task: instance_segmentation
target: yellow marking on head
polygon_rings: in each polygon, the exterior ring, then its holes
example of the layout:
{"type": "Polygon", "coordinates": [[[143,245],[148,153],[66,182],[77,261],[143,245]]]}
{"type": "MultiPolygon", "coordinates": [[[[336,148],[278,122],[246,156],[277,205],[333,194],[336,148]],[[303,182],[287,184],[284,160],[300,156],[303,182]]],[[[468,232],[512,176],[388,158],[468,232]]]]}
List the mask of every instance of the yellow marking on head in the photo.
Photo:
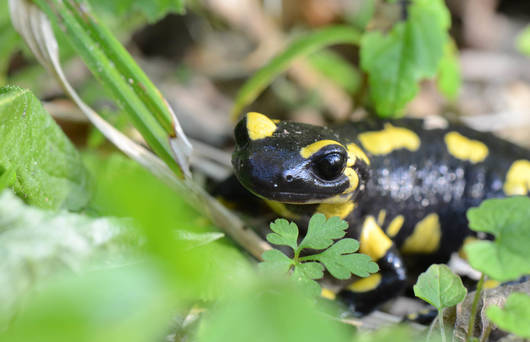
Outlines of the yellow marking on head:
{"type": "Polygon", "coordinates": [[[247,129],[250,140],[257,140],[272,136],[275,131],[277,127],[275,123],[265,115],[255,112],[251,112],[247,114],[247,129]]]}
{"type": "Polygon", "coordinates": [[[285,205],[285,204],[278,202],[270,200],[264,199],[265,203],[275,212],[279,215],[285,218],[295,219],[299,219],[299,215],[290,211],[285,205]]]}
{"type": "Polygon", "coordinates": [[[329,145],[338,145],[342,146],[342,144],[336,141],[332,140],[319,140],[307,146],[303,147],[300,151],[301,156],[304,158],[308,158],[312,155],[317,152],[322,148],[329,145]]]}
{"type": "Polygon", "coordinates": [[[330,217],[337,216],[342,219],[346,218],[355,208],[355,204],[352,202],[347,202],[343,203],[336,203],[338,204],[324,203],[320,204],[317,208],[316,211],[325,215],[329,219],[330,217]]]}
{"type": "Polygon", "coordinates": [[[350,185],[349,186],[343,193],[350,193],[356,190],[358,186],[359,182],[359,178],[357,173],[352,168],[346,167],[343,173],[349,178],[350,185]]]}
{"type": "Polygon", "coordinates": [[[362,160],[368,165],[370,165],[370,161],[366,154],[365,153],[358,145],[354,143],[351,143],[346,146],[349,156],[348,162],[348,166],[352,166],[355,162],[355,158],[359,158],[362,160]],[[350,164],[351,161],[351,165],[350,164]]]}
{"type": "Polygon", "coordinates": [[[379,211],[377,221],[378,225],[382,226],[383,225],[386,218],[386,210],[383,209],[379,211]]]}
{"type": "Polygon", "coordinates": [[[411,313],[407,315],[407,317],[408,319],[413,321],[417,319],[419,317],[418,313],[411,313]]]}
{"type": "Polygon", "coordinates": [[[511,166],[506,176],[506,180],[503,189],[506,195],[526,195],[530,190],[530,161],[526,160],[516,160],[511,166]]]}
{"type": "Polygon", "coordinates": [[[332,300],[335,300],[336,296],[336,294],[332,291],[331,290],[326,288],[322,288],[321,293],[321,297],[332,300]]]}
{"type": "Polygon", "coordinates": [[[396,127],[387,122],[382,131],[374,131],[361,133],[358,137],[366,151],[376,155],[382,155],[387,154],[395,150],[404,148],[414,152],[420,147],[420,139],[417,134],[410,130],[402,127],[396,127]]]}
{"type": "Polygon", "coordinates": [[[478,241],[479,239],[473,236],[467,236],[464,240],[458,252],[458,254],[462,259],[467,260],[467,254],[464,247],[468,244],[475,241],[478,241]]]}
{"type": "Polygon", "coordinates": [[[319,203],[336,204],[341,204],[350,201],[353,194],[349,193],[351,194],[339,194],[329,198],[319,201],[319,203]]]}
{"type": "Polygon", "coordinates": [[[364,221],[360,238],[360,252],[368,255],[375,261],[376,261],[383,257],[390,248],[392,247],[393,243],[383,231],[377,224],[373,216],[368,216],[364,221]]]}
{"type": "Polygon", "coordinates": [[[472,163],[477,163],[482,161],[488,156],[489,150],[485,144],[477,140],[473,140],[466,137],[457,132],[453,131],[446,134],[444,138],[445,143],[447,147],[449,153],[458,159],[470,161],[472,163]]]}
{"type": "Polygon", "coordinates": [[[438,215],[435,213],[431,213],[416,224],[412,235],[407,238],[401,248],[402,252],[411,254],[418,253],[432,253],[438,249],[441,236],[441,229],[438,215]]]}
{"type": "Polygon", "coordinates": [[[486,289],[489,289],[498,287],[501,283],[499,281],[491,279],[487,279],[489,280],[484,281],[484,285],[482,286],[486,289]]]}
{"type": "Polygon", "coordinates": [[[392,220],[389,224],[387,230],[387,235],[391,237],[393,237],[397,235],[401,229],[403,225],[405,220],[403,215],[399,215],[392,219],[392,220]]]}
{"type": "Polygon", "coordinates": [[[380,284],[382,278],[381,274],[377,273],[376,273],[364,278],[360,279],[354,282],[350,285],[349,284],[348,289],[354,292],[365,292],[373,290],[380,284]]]}

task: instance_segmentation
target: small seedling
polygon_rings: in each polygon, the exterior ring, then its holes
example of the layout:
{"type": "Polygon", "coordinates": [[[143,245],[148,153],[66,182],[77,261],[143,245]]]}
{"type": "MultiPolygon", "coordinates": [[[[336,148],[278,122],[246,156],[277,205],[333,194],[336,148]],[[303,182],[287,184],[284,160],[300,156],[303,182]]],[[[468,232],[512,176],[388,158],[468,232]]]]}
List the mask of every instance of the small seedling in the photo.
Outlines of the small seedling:
{"type": "Polygon", "coordinates": [[[378,271],[378,265],[367,255],[355,253],[359,248],[359,243],[354,239],[348,238],[342,239],[348,226],[346,222],[337,217],[333,217],[327,220],[323,214],[315,214],[310,219],[306,236],[298,244],[299,231],[297,225],[284,219],[277,219],[269,226],[273,232],[267,235],[267,240],[273,244],[287,246],[293,250],[293,258],[288,257],[280,251],[275,249],[263,252],[263,262],[259,265],[262,269],[278,273],[288,273],[312,295],[318,295],[321,291],[320,285],[314,280],[322,278],[326,268],[333,277],[340,279],[348,279],[352,274],[362,277],[366,277],[370,274],[378,271]],[[324,250],[319,253],[300,256],[303,249],[324,250]],[[337,238],[342,240],[334,242],[337,238]]]}

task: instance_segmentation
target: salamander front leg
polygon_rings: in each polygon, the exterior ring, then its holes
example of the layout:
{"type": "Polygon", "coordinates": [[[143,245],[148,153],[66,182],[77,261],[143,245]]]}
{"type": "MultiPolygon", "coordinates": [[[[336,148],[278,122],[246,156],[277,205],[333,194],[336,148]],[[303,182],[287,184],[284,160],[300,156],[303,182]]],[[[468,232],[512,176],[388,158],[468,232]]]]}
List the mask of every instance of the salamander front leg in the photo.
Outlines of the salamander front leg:
{"type": "Polygon", "coordinates": [[[360,252],[371,256],[373,260],[377,262],[380,269],[378,273],[373,274],[368,277],[357,280],[344,289],[338,294],[338,298],[342,300],[355,312],[361,314],[367,314],[388,300],[394,297],[404,289],[406,284],[406,271],[397,248],[378,225],[373,217],[367,217],[363,224],[360,236],[360,252]]]}

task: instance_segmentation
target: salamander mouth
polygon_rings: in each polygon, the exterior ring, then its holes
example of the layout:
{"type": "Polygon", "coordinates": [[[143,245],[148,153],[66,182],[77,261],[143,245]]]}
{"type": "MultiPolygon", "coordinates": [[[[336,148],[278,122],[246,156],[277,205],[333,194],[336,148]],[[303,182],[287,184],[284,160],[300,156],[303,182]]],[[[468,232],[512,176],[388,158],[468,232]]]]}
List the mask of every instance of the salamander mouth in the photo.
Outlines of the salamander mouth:
{"type": "Polygon", "coordinates": [[[315,196],[315,193],[304,193],[280,191],[262,192],[257,192],[247,187],[247,189],[255,195],[263,199],[289,204],[308,204],[331,203],[342,203],[347,201],[351,199],[351,194],[322,194],[322,196],[315,196]]]}

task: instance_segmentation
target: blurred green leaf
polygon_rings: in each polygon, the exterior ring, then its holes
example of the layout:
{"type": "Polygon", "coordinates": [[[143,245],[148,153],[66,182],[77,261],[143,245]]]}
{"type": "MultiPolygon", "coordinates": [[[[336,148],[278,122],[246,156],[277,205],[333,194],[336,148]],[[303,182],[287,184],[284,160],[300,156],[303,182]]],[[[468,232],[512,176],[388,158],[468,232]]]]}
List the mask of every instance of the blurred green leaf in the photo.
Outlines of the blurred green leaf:
{"type": "Polygon", "coordinates": [[[299,249],[307,248],[318,249],[324,249],[329,247],[333,242],[333,240],[341,238],[345,235],[345,231],[348,227],[348,224],[343,220],[338,217],[332,217],[327,220],[323,214],[319,213],[312,216],[309,222],[306,235],[300,244],[299,249]]]}
{"type": "Polygon", "coordinates": [[[528,294],[515,292],[509,295],[503,308],[493,305],[488,307],[486,313],[489,319],[499,327],[504,330],[515,334],[524,338],[530,338],[530,313],[530,297],[528,294]]]}
{"type": "Polygon", "coordinates": [[[510,197],[512,198],[486,200],[477,208],[470,208],[467,213],[470,229],[490,233],[495,236],[495,241],[481,241],[470,243],[464,247],[472,267],[499,281],[506,281],[516,279],[523,275],[530,274],[530,251],[528,247],[530,243],[530,198],[523,196],[510,197]]]}
{"type": "Polygon", "coordinates": [[[519,33],[516,39],[516,47],[519,52],[529,57],[530,57],[530,25],[528,25],[519,33]]]}
{"type": "Polygon", "coordinates": [[[277,245],[283,245],[291,247],[295,251],[297,247],[298,229],[297,225],[293,222],[289,223],[287,220],[279,218],[270,224],[270,228],[274,233],[267,234],[266,239],[271,243],[277,245]]]}
{"type": "Polygon", "coordinates": [[[11,58],[16,49],[21,47],[22,43],[20,38],[14,29],[11,24],[8,7],[8,1],[0,1],[0,71],[0,86],[3,86],[5,83],[6,74],[8,65],[11,58]]]}
{"type": "Polygon", "coordinates": [[[88,202],[87,174],[78,153],[68,139],[31,92],[17,87],[8,86],[0,88],[0,166],[4,169],[13,169],[17,178],[13,186],[16,193],[30,204],[45,208],[65,208],[73,210],[79,210],[88,202]]]}
{"type": "Polygon", "coordinates": [[[377,272],[379,268],[377,264],[367,255],[355,253],[359,247],[359,243],[353,239],[347,238],[338,241],[322,253],[310,256],[310,260],[317,260],[323,263],[332,276],[338,279],[346,279],[350,278],[352,274],[363,277],[367,277],[371,273],[377,272]]]}
{"type": "Polygon", "coordinates": [[[463,285],[461,278],[452,273],[450,269],[445,265],[434,264],[430,266],[427,271],[421,274],[413,288],[415,295],[429,303],[439,310],[454,306],[460,302],[465,298],[467,291],[463,285]]]}
{"type": "Polygon", "coordinates": [[[461,83],[460,66],[458,58],[458,50],[453,40],[447,40],[444,49],[444,54],[442,59],[440,62],[438,70],[437,84],[438,88],[447,99],[454,100],[456,99],[460,89],[461,83]]]}
{"type": "Polygon", "coordinates": [[[73,341],[100,342],[144,342],[162,340],[176,305],[166,285],[165,279],[153,265],[145,264],[139,267],[126,267],[94,272],[81,276],[59,278],[42,287],[25,301],[24,309],[4,335],[2,340],[12,342],[29,342],[33,341],[46,342],[69,342],[73,341]]]}
{"type": "Polygon", "coordinates": [[[52,212],[28,206],[9,191],[5,191],[0,194],[0,261],[0,329],[9,320],[22,296],[49,277],[59,272],[72,271],[78,271],[88,262],[96,257],[104,257],[107,265],[122,262],[130,247],[139,244],[138,237],[131,225],[123,221],[101,218],[89,218],[82,215],[63,212],[52,212]]]}
{"type": "Polygon", "coordinates": [[[160,19],[170,13],[176,13],[181,14],[185,12],[184,0],[123,0],[117,1],[95,0],[89,0],[96,8],[100,8],[117,16],[121,16],[129,14],[132,12],[138,12],[148,19],[149,22],[154,22],[160,19]]]}
{"type": "Polygon", "coordinates": [[[288,47],[271,60],[254,74],[240,89],[237,93],[232,111],[232,119],[236,120],[244,108],[257,98],[262,91],[281,73],[287,69],[295,59],[306,56],[325,47],[336,44],[357,44],[360,39],[360,33],[352,27],[344,26],[331,26],[307,34],[297,39],[288,45],[288,47]]]}
{"type": "Polygon", "coordinates": [[[369,32],[363,35],[361,42],[361,68],[368,72],[371,96],[378,114],[382,117],[395,117],[416,94],[419,90],[418,83],[421,79],[434,76],[443,55],[443,49],[447,39],[447,31],[450,25],[450,16],[443,0],[416,0],[409,5],[407,21],[396,24],[388,34],[384,35],[380,32],[369,32]]]}
{"type": "Polygon", "coordinates": [[[16,173],[14,168],[10,168],[2,173],[1,175],[0,173],[0,192],[4,190],[6,188],[13,185],[15,183],[16,179],[16,173]]]}
{"type": "Polygon", "coordinates": [[[359,71],[351,64],[339,55],[329,50],[322,50],[310,55],[308,58],[309,63],[317,70],[325,76],[339,85],[349,93],[352,94],[356,93],[361,83],[361,77],[359,71]]]}
{"type": "Polygon", "coordinates": [[[214,342],[218,341],[245,342],[251,341],[262,342],[295,342],[299,341],[308,342],[319,342],[324,341],[335,342],[351,340],[351,328],[318,310],[313,301],[302,295],[297,288],[293,288],[287,284],[278,283],[265,279],[260,279],[259,284],[235,297],[225,299],[213,308],[204,319],[198,333],[198,342],[214,342]]]}
{"type": "Polygon", "coordinates": [[[206,218],[190,206],[185,198],[186,194],[178,194],[146,170],[134,162],[116,153],[106,158],[93,154],[84,154],[85,163],[95,176],[93,196],[89,208],[99,215],[132,218],[138,226],[145,240],[145,252],[160,264],[181,298],[210,300],[231,291],[237,291],[239,284],[245,283],[252,277],[253,271],[249,262],[225,237],[206,244],[199,245],[194,241],[179,238],[184,232],[199,233],[209,233],[216,230],[206,218]]]}
{"type": "Polygon", "coordinates": [[[376,0],[364,0],[357,3],[360,7],[352,14],[348,15],[346,19],[353,25],[361,30],[365,30],[365,29],[368,24],[372,19],[374,15],[376,7],[376,0]]]}

